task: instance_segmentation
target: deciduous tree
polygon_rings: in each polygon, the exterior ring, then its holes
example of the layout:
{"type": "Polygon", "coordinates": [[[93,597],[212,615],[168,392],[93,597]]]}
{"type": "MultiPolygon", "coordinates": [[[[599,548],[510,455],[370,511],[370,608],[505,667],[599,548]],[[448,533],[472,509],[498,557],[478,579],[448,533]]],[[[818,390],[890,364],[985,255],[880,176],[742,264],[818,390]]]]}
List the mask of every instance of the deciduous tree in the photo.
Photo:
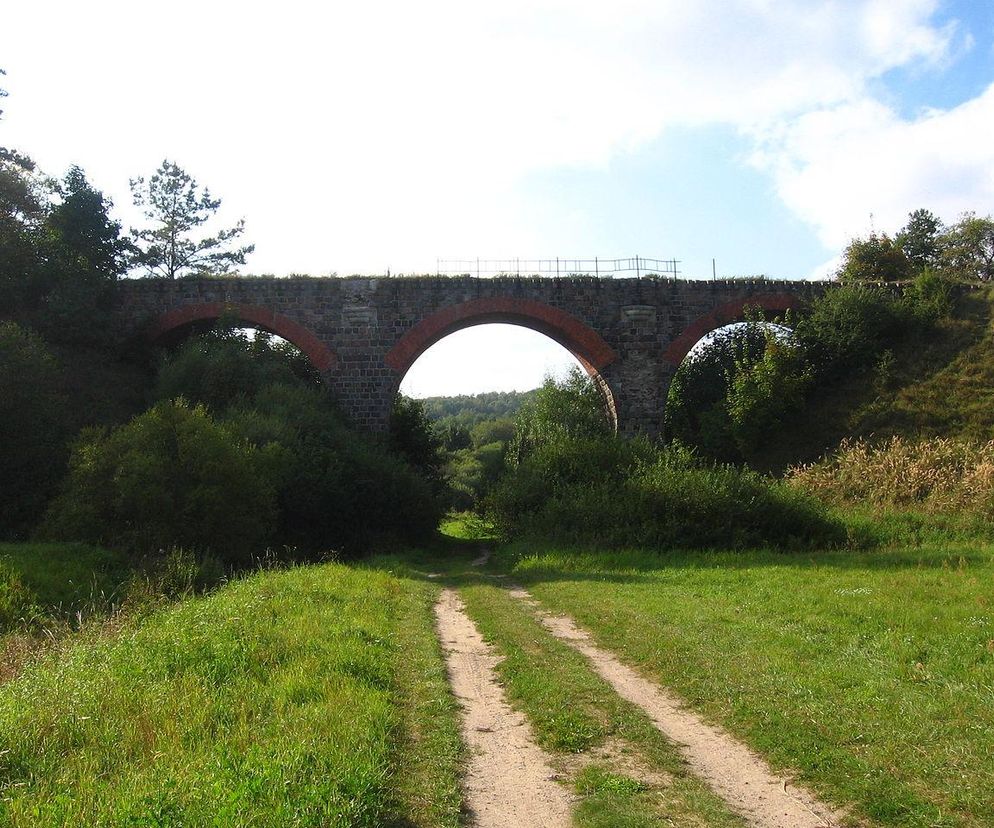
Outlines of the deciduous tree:
{"type": "Polygon", "coordinates": [[[874,233],[865,239],[853,239],[845,250],[842,264],[837,275],[840,280],[853,282],[882,281],[887,282],[904,280],[911,276],[911,264],[902,249],[886,234],[878,235],[874,233]]]}
{"type": "Polygon", "coordinates": [[[944,235],[943,242],[942,260],[949,267],[965,276],[986,281],[994,279],[994,220],[990,216],[978,217],[974,212],[968,212],[944,235]]]}

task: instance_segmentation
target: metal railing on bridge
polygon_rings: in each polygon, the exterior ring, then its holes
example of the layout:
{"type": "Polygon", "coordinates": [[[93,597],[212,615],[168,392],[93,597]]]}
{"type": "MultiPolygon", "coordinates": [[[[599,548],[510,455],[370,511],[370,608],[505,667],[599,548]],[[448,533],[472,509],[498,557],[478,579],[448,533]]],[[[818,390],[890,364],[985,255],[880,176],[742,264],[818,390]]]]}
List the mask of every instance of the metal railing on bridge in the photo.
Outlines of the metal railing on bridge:
{"type": "Polygon", "coordinates": [[[436,275],[470,275],[481,277],[514,275],[519,276],[551,276],[556,277],[577,275],[602,277],[631,276],[637,277],[648,276],[675,278],[679,276],[679,259],[660,259],[635,256],[623,258],[568,259],[564,258],[540,259],[436,259],[436,275]]]}

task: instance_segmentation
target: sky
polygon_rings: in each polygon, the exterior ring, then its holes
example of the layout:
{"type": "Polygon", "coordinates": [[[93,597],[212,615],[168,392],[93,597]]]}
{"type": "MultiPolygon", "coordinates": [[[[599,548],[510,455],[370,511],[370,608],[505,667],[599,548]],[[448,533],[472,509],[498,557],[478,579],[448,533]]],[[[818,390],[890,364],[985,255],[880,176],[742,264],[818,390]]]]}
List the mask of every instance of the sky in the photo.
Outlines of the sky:
{"type": "MultiPolygon", "coordinates": [[[[141,220],[130,202],[128,179],[151,173],[165,157],[175,161],[224,200],[218,222],[246,221],[246,240],[255,244],[246,273],[330,275],[434,272],[439,259],[575,258],[643,256],[679,260],[682,277],[760,275],[814,279],[832,273],[848,241],[873,231],[895,233],[913,210],[925,206],[949,223],[965,211],[994,214],[994,0],[871,0],[788,2],[769,0],[503,0],[500,4],[447,0],[255,4],[220,2],[33,2],[5,8],[0,26],[0,66],[7,71],[0,144],[25,150],[52,176],[77,163],[112,200],[125,227],[141,220]]],[[[532,387],[569,362],[559,346],[530,331],[486,326],[449,336],[424,355],[405,379],[404,390],[418,395],[532,387]]]]}

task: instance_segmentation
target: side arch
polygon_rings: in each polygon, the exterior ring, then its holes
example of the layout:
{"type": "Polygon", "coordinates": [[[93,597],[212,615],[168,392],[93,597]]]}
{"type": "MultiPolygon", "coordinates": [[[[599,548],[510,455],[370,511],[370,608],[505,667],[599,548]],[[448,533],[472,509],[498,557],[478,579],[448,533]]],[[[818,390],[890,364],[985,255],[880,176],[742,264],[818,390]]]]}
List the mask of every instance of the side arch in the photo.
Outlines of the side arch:
{"type": "Polygon", "coordinates": [[[617,412],[614,395],[601,372],[618,359],[618,354],[598,333],[586,324],[568,313],[538,301],[508,297],[492,297],[471,300],[442,309],[424,318],[404,334],[385,356],[385,363],[402,377],[424,351],[446,336],[461,329],[481,324],[496,323],[513,324],[529,328],[545,335],[565,348],[578,360],[601,391],[610,420],[617,426],[617,412]]]}
{"type": "Polygon", "coordinates": [[[663,360],[676,367],[680,365],[687,354],[699,340],[712,331],[744,319],[746,307],[758,307],[769,312],[780,312],[801,307],[803,303],[801,299],[789,293],[777,293],[775,294],[761,294],[726,303],[703,315],[688,326],[677,338],[672,341],[663,354],[663,360]]]}
{"type": "Polygon", "coordinates": [[[180,329],[202,321],[213,320],[229,315],[284,338],[300,349],[319,372],[326,374],[337,369],[338,361],[335,353],[305,327],[293,320],[262,306],[216,302],[184,305],[169,311],[160,316],[147,331],[150,340],[157,341],[166,339],[180,329]]]}

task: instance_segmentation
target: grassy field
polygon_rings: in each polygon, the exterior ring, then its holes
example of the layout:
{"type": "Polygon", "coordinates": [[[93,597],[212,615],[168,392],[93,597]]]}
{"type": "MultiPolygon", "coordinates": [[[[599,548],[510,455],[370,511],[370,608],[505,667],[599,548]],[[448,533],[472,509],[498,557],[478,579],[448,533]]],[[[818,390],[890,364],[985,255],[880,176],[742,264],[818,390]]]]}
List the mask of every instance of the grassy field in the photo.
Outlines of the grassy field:
{"type": "MultiPolygon", "coordinates": [[[[457,519],[444,528],[460,539],[438,549],[348,566],[333,564],[260,572],[234,581],[216,592],[68,634],[31,658],[0,690],[0,826],[254,824],[456,828],[460,823],[460,747],[456,713],[433,628],[432,606],[441,582],[458,588],[473,619],[504,659],[498,668],[509,699],[531,719],[537,737],[578,795],[573,821],[578,827],[667,825],[738,826],[740,821],[687,770],[675,751],[639,710],[620,699],[577,653],[548,634],[527,606],[509,596],[503,584],[521,582],[547,609],[569,613],[605,647],[680,694],[695,709],[737,734],[778,767],[792,770],[828,800],[847,807],[858,824],[923,828],[977,828],[994,824],[994,548],[978,540],[942,541],[940,529],[915,531],[908,516],[879,530],[907,542],[892,548],[822,552],[604,553],[521,544],[502,548],[484,571],[469,565],[487,531],[485,524],[457,519]]],[[[37,606],[68,609],[121,586],[123,572],[113,555],[89,548],[0,546],[8,585],[17,582],[37,606]]]]}
{"type": "Polygon", "coordinates": [[[689,704],[742,737],[777,766],[796,769],[811,786],[837,803],[853,803],[853,815],[888,826],[988,826],[994,823],[994,557],[992,547],[966,542],[871,552],[806,553],[798,557],[767,552],[655,554],[635,552],[610,555],[521,545],[504,550],[497,562],[551,609],[571,614],[605,646],[683,696],[689,704]]]}
{"type": "Polygon", "coordinates": [[[484,635],[505,658],[497,668],[511,703],[527,714],[540,745],[552,754],[563,775],[571,781],[579,797],[573,816],[576,827],[623,826],[700,825],[715,828],[737,828],[744,825],[707,786],[690,774],[673,745],[666,740],[641,710],[620,698],[612,688],[591,670],[583,657],[548,633],[525,607],[508,596],[504,589],[469,579],[460,590],[468,611],[484,635]]]}
{"type": "Polygon", "coordinates": [[[256,574],[232,583],[213,595],[189,600],[125,625],[113,635],[85,632],[48,652],[0,690],[0,826],[121,825],[454,826],[458,824],[457,772],[459,751],[453,703],[445,688],[440,656],[430,623],[434,587],[384,572],[327,565],[256,574]]]}

